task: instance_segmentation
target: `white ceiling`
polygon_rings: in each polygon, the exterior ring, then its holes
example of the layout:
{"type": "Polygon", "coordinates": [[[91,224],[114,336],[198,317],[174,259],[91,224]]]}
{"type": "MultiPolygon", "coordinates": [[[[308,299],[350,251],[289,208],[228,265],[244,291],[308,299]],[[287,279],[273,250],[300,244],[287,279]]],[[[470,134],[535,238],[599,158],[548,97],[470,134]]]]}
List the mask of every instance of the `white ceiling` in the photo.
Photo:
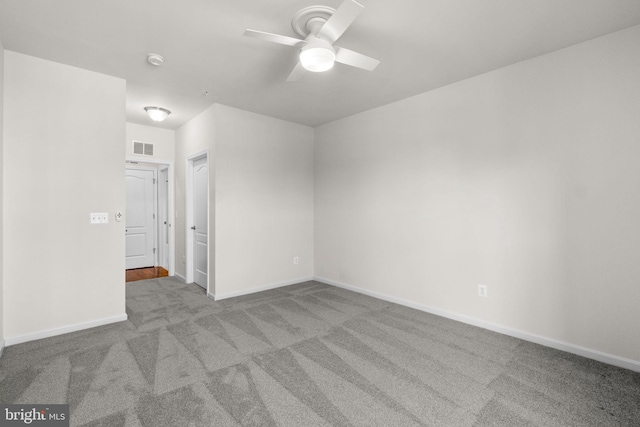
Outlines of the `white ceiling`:
{"type": "Polygon", "coordinates": [[[287,83],[286,79],[297,59],[296,49],[242,36],[246,28],[297,37],[291,27],[291,18],[301,8],[318,4],[337,8],[343,0],[0,0],[0,38],[6,49],[127,79],[127,121],[175,129],[215,102],[307,125],[314,126],[379,106],[619,30],[640,24],[640,0],[358,0],[366,8],[336,44],[381,60],[380,66],[373,73],[338,64],[329,73],[307,73],[299,82],[287,83]],[[172,115],[159,126],[148,119],[142,108],[148,105],[156,105],[172,110],[172,115]],[[160,69],[146,63],[146,55],[151,52],[163,55],[167,61],[160,69]]]}

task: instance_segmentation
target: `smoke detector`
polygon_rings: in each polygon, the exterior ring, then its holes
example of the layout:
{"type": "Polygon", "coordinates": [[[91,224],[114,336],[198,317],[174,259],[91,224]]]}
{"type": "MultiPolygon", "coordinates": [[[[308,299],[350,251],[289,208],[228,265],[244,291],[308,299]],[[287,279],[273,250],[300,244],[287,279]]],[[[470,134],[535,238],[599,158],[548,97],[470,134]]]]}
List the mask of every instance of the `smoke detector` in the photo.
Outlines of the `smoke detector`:
{"type": "Polygon", "coordinates": [[[147,62],[152,65],[158,67],[162,65],[164,61],[164,57],[158,54],[153,53],[149,53],[147,56],[147,62]]]}

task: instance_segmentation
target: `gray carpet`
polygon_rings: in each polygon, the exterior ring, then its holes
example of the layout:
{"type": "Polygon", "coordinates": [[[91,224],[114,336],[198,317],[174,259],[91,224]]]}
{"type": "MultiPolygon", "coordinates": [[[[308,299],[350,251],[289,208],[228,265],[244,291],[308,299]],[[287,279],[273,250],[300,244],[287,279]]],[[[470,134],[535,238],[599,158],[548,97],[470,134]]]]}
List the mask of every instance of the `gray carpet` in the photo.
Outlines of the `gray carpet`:
{"type": "Polygon", "coordinates": [[[442,426],[640,426],[640,374],[635,373],[323,284],[310,282],[217,302],[208,299],[201,288],[166,278],[129,283],[126,290],[129,321],[6,348],[0,363],[0,403],[69,403],[72,425],[77,426],[399,426],[425,425],[442,426]]]}

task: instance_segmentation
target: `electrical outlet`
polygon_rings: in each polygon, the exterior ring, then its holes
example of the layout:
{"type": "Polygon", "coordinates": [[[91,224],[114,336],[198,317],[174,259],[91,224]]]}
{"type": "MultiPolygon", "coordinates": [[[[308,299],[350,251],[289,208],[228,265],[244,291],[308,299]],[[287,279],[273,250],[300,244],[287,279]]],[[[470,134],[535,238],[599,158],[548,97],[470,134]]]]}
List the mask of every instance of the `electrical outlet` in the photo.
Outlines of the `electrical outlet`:
{"type": "Polygon", "coordinates": [[[487,297],[488,295],[488,289],[486,285],[479,284],[478,287],[478,295],[481,297],[487,297]]]}
{"type": "Polygon", "coordinates": [[[293,258],[293,263],[294,265],[298,265],[299,263],[299,256],[298,258],[297,256],[293,258]]]}

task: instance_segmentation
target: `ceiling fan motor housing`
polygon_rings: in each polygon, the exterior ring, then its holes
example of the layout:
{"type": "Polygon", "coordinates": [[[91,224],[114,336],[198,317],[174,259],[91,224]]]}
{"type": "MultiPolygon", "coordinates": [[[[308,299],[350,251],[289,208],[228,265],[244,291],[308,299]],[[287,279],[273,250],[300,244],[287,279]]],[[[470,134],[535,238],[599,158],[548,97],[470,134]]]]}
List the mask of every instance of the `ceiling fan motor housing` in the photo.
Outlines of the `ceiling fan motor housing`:
{"type": "Polygon", "coordinates": [[[302,9],[296,13],[292,19],[292,28],[300,37],[305,38],[311,34],[316,34],[328,19],[335,13],[335,9],[325,6],[311,6],[302,9]]]}

